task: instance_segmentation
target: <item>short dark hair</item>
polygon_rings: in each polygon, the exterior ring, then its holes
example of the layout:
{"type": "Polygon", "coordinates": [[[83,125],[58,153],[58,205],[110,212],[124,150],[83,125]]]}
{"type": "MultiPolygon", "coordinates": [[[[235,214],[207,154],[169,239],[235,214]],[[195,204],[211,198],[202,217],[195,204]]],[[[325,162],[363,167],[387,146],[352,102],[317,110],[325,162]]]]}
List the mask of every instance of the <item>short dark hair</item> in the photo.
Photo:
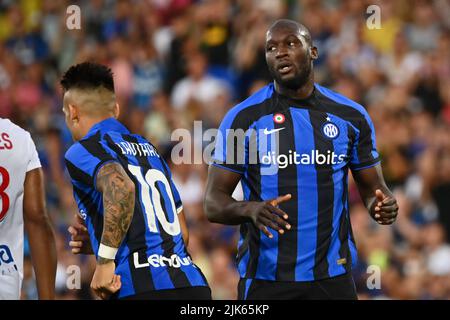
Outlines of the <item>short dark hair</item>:
{"type": "Polygon", "coordinates": [[[103,87],[113,92],[114,92],[114,85],[113,74],[110,68],[106,66],[100,64],[89,62],[82,62],[84,63],[77,64],[71,67],[65,72],[60,81],[60,83],[65,91],[66,91],[72,88],[81,89],[93,89],[103,87]]]}

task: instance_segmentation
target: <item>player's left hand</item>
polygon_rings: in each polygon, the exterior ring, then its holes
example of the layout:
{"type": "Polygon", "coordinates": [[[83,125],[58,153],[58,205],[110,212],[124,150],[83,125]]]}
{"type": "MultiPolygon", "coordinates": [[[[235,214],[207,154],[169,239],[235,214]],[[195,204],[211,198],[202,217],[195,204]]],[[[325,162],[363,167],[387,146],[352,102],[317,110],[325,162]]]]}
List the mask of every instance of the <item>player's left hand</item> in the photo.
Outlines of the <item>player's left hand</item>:
{"type": "Polygon", "coordinates": [[[75,219],[73,223],[69,226],[68,231],[71,236],[71,240],[69,243],[69,245],[73,254],[94,254],[91,245],[88,231],[81,217],[77,214],[75,214],[75,219]]]}
{"type": "Polygon", "coordinates": [[[398,214],[398,210],[399,208],[396,199],[392,196],[384,194],[380,189],[377,189],[375,193],[376,197],[374,203],[372,207],[371,214],[377,223],[384,225],[389,225],[393,223],[396,219],[398,214]]]}
{"type": "Polygon", "coordinates": [[[109,262],[100,264],[98,262],[92,279],[91,286],[97,296],[103,300],[107,299],[121,288],[121,282],[120,275],[115,275],[115,264],[113,260],[109,262]]]}

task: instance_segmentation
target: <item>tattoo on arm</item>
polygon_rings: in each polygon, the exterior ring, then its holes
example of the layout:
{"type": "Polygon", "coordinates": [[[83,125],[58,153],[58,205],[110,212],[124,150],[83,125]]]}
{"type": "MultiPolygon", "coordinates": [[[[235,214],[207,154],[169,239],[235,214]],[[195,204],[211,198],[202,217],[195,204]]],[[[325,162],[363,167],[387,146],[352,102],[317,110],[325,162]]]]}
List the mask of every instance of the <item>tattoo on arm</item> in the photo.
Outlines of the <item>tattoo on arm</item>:
{"type": "Polygon", "coordinates": [[[97,189],[103,194],[104,218],[104,222],[101,243],[111,247],[118,248],[123,240],[131,223],[134,211],[135,199],[135,195],[134,184],[128,176],[120,164],[113,162],[105,165],[100,169],[97,175],[97,189]]]}

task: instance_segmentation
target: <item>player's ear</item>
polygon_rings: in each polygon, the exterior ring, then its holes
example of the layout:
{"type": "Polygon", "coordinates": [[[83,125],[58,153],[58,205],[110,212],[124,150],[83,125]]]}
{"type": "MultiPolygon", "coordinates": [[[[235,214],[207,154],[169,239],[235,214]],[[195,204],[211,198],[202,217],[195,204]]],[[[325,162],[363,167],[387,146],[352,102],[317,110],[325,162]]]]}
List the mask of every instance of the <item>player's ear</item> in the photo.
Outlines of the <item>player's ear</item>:
{"type": "Polygon", "coordinates": [[[118,119],[117,118],[119,117],[120,113],[120,107],[118,103],[115,103],[114,109],[113,110],[114,118],[118,119]]]}
{"type": "Polygon", "coordinates": [[[73,123],[78,123],[79,119],[79,111],[77,107],[71,104],[68,104],[69,118],[69,120],[73,123]]]}
{"type": "Polygon", "coordinates": [[[311,46],[310,49],[310,55],[312,59],[313,60],[319,59],[318,58],[318,52],[317,47],[313,46],[311,46]]]}

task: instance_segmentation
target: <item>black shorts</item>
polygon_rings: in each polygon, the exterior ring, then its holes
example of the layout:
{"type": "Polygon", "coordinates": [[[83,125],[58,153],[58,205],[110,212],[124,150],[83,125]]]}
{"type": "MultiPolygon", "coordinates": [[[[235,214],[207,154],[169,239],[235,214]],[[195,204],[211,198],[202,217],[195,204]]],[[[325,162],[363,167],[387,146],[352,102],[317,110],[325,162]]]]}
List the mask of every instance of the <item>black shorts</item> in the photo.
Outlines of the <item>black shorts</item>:
{"type": "Polygon", "coordinates": [[[241,300],[357,300],[357,295],[355,285],[352,277],[350,273],[339,276],[321,280],[306,282],[281,282],[253,279],[245,279],[241,278],[238,285],[238,299],[241,300]]]}
{"type": "Polygon", "coordinates": [[[151,291],[121,298],[121,300],[211,300],[211,291],[209,287],[203,286],[199,286],[195,287],[190,287],[174,289],[163,290],[159,290],[151,291]]]}

